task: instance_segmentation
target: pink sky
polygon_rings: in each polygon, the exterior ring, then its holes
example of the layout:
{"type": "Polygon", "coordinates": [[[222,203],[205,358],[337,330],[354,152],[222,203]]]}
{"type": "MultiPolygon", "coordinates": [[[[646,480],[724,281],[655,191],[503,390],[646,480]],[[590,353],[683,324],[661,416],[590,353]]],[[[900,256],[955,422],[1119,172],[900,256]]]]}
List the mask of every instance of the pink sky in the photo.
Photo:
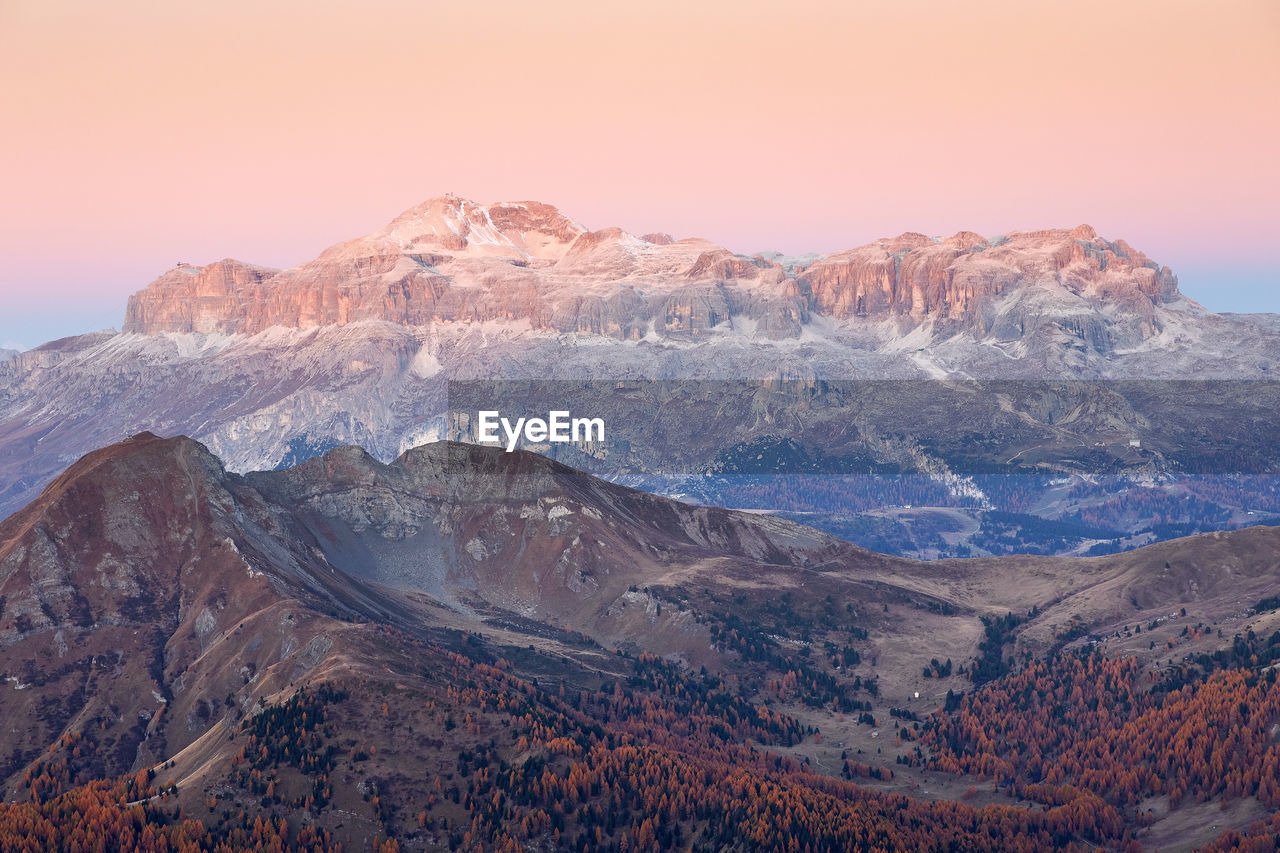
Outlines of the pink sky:
{"type": "Polygon", "coordinates": [[[1271,270],[1280,222],[1280,5],[1275,0],[1039,3],[857,2],[439,3],[379,0],[357,4],[273,2],[201,4],[0,0],[0,188],[1,342],[26,343],[120,323],[126,296],[178,261],[204,263],[226,256],[279,266],[302,262],[333,242],[374,230],[407,206],[448,191],[482,201],[535,198],[552,203],[588,226],[703,236],[738,250],[829,251],[909,230],[946,235],[965,228],[985,233],[1088,222],[1108,237],[1122,237],[1180,273],[1184,290],[1214,308],[1280,311],[1280,282],[1271,270]]]}

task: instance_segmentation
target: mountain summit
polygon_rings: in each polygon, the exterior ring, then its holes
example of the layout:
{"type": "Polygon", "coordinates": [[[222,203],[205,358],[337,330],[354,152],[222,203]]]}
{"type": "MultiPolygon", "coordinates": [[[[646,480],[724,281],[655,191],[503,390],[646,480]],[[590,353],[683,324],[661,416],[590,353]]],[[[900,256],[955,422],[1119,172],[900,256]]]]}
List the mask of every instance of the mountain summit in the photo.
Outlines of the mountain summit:
{"type": "Polygon", "coordinates": [[[1026,328],[1028,313],[1071,314],[1080,333],[1104,348],[1114,326],[1129,344],[1149,337],[1162,329],[1154,308],[1181,301],[1176,276],[1121,240],[1103,240],[1091,227],[1021,232],[989,239],[967,231],[942,240],[912,233],[800,262],[769,255],[743,256],[705,240],[633,235],[615,227],[592,232],[545,203],[527,202],[482,204],[446,195],[407,210],[377,232],[332,247],[313,260],[281,272],[226,259],[204,267],[177,266],[130,299],[124,331],[151,334],[170,332],[254,334],[273,326],[304,329],[373,319],[408,326],[448,322],[527,321],[534,329],[639,340],[648,336],[690,338],[725,329],[747,329],[755,336],[777,339],[798,337],[813,317],[849,322],[893,320],[904,326],[931,324],[945,332],[1000,333],[1026,328]]]}

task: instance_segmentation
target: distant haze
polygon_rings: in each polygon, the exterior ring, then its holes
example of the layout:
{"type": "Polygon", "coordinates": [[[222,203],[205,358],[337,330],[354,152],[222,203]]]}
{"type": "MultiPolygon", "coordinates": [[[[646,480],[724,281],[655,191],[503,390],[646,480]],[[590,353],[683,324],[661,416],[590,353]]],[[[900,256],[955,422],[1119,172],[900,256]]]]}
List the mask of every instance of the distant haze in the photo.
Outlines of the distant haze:
{"type": "Polygon", "coordinates": [[[909,230],[941,235],[1091,224],[1105,237],[1122,238],[1179,274],[1183,292],[1214,310],[1280,311],[1280,283],[1272,269],[1280,207],[1280,115],[1272,105],[1280,84],[1280,6],[1269,0],[1038,4],[988,2],[800,3],[706,2],[429,4],[375,0],[358,7],[296,2],[200,4],[7,1],[0,9],[0,98],[5,123],[0,160],[0,348],[121,324],[126,296],[178,262],[205,263],[227,256],[280,267],[306,261],[333,242],[371,232],[414,203],[447,191],[480,200],[541,199],[590,226],[705,237],[736,250],[830,251],[909,230]]]}

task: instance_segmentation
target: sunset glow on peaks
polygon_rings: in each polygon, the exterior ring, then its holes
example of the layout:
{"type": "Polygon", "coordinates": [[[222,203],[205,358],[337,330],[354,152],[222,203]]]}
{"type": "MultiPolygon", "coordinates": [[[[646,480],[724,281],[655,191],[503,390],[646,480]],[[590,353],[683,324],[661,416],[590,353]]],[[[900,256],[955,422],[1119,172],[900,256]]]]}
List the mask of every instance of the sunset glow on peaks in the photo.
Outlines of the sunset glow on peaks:
{"type": "Polygon", "coordinates": [[[705,237],[738,251],[830,251],[909,230],[941,235],[1091,224],[1178,271],[1184,291],[1215,309],[1280,310],[1269,259],[1280,214],[1280,118],[1272,103],[1280,85],[1280,7],[1265,0],[1216,6],[1190,2],[1033,4],[1007,3],[673,3],[429,4],[383,1],[354,7],[288,2],[190,7],[155,2],[39,3],[21,0],[0,5],[0,67],[11,84],[0,91],[6,124],[0,168],[5,194],[0,232],[0,286],[23,317],[7,317],[0,338],[26,344],[120,322],[125,297],[179,261],[201,264],[227,256],[278,267],[300,263],[333,242],[374,230],[414,203],[448,191],[482,201],[537,198],[590,226],[705,237]]]}

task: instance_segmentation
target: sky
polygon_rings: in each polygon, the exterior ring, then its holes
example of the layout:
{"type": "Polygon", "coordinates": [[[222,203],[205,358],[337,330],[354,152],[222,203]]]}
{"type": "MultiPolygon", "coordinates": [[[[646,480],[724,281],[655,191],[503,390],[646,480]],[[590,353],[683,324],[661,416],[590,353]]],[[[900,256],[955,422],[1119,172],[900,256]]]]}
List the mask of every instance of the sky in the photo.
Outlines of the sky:
{"type": "Polygon", "coordinates": [[[127,296],[179,262],[204,264],[227,256],[283,268],[311,259],[328,245],[375,230],[406,208],[447,191],[479,201],[538,199],[590,226],[705,237],[737,251],[829,252],[909,230],[941,235],[1091,224],[1105,237],[1120,237],[1179,274],[1183,291],[1213,310],[1280,312],[1280,278],[1274,267],[1280,211],[1280,4],[1272,0],[1120,0],[1049,3],[925,0],[759,3],[751,0],[438,3],[420,0],[218,2],[0,0],[0,345],[28,347],[62,336],[121,325],[127,296]]]}

